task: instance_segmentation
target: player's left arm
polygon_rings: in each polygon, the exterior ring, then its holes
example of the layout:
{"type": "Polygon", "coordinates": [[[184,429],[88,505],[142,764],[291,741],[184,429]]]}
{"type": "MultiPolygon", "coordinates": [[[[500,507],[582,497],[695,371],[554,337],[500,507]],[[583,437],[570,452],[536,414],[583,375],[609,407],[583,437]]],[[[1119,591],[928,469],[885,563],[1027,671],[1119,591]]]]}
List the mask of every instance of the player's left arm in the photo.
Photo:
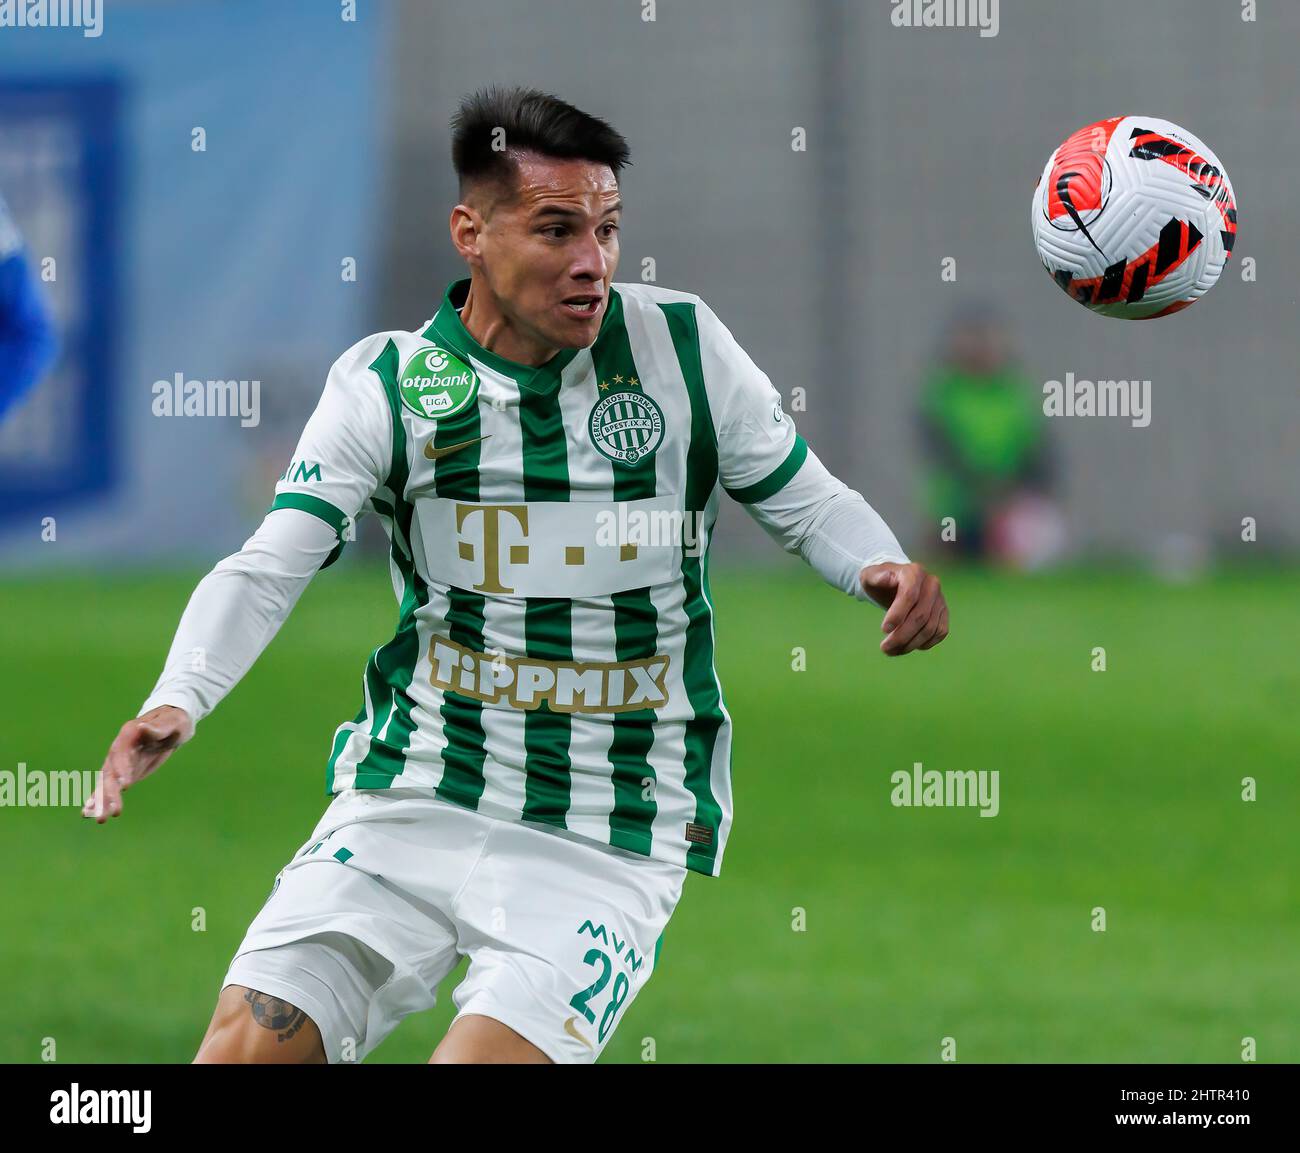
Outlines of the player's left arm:
{"type": "Polygon", "coordinates": [[[860,600],[870,600],[885,608],[881,651],[890,656],[932,647],[948,636],[948,609],[937,576],[910,561],[888,525],[864,498],[829,472],[797,432],[790,416],[783,412],[779,393],[711,310],[701,302],[697,308],[702,364],[717,440],[721,484],[785,550],[802,556],[827,582],[860,600]]]}

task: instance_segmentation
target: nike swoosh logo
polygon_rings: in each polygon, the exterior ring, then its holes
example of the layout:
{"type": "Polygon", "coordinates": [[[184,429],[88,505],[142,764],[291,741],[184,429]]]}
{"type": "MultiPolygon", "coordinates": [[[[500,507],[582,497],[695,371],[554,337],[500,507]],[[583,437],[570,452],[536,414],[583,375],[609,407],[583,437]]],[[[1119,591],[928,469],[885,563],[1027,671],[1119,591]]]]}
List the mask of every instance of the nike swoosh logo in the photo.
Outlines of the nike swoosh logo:
{"type": "Polygon", "coordinates": [[[444,457],[487,439],[491,434],[453,445],[436,448],[432,439],[425,443],[424,455],[431,460],[436,460],[444,457]]]}
{"type": "Polygon", "coordinates": [[[1078,228],[1104,259],[1105,255],[1090,234],[1070,196],[1069,187],[1070,180],[1082,174],[1076,171],[1062,173],[1057,182],[1057,194],[1067,212],[1078,228]]]}
{"type": "Polygon", "coordinates": [[[594,1047],[589,1040],[578,1031],[574,1025],[577,1016],[572,1016],[565,1021],[564,1028],[567,1033],[594,1051],[594,1047]]]}

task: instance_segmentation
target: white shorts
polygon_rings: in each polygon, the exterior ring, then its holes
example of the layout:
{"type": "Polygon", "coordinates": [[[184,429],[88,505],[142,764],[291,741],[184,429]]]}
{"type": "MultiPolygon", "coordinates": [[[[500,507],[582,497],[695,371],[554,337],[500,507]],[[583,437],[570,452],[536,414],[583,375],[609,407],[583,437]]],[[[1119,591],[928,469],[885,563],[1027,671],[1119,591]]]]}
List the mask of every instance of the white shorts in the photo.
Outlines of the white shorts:
{"type": "Polygon", "coordinates": [[[283,999],[307,1013],[321,1033],[328,1062],[358,1061],[380,1044],[407,1014],[433,1007],[438,987],[464,955],[470,958],[468,973],[452,994],[459,1016],[475,1012],[503,1022],[556,1062],[594,1062],[656,964],[660,938],[681,894],[686,871],[681,866],[581,841],[546,827],[489,818],[414,790],[359,791],[345,788],[329,805],[312,835],[277,877],[271,894],[251,924],[223,980],[283,999]]]}

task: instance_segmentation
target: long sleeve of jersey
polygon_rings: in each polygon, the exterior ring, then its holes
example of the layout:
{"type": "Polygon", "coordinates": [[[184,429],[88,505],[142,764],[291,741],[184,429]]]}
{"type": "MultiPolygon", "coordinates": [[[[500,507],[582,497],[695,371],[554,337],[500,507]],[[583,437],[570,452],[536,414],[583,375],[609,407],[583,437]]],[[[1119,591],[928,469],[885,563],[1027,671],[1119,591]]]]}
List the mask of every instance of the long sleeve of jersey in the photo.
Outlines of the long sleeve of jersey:
{"type": "Polygon", "coordinates": [[[240,551],[222,560],[196,587],[181,618],[162,673],[140,714],[164,704],[184,708],[195,723],[207,716],[243,676],[269,644],[314,575],[335,557],[368,499],[387,472],[391,441],[391,417],[378,380],[368,370],[370,345],[365,340],[345,353],[332,367],[322,395],[301,436],[292,462],[279,482],[272,508],[240,551]]]}
{"type": "Polygon", "coordinates": [[[141,715],[163,704],[183,708],[195,723],[207,716],[250,668],[280,628],[304,589],[337,545],[337,533],[320,518],[289,508],[270,511],[240,551],[222,560],[196,587],[179,622],[162,674],[140,711],[141,715]]]}
{"type": "Polygon", "coordinates": [[[698,309],[702,366],[718,441],[719,468],[722,485],[786,551],[799,555],[830,584],[862,601],[870,599],[860,585],[859,574],[864,567],[883,562],[908,563],[908,558],[889,527],[863,497],[828,472],[797,431],[790,416],[783,412],[780,394],[716,316],[702,301],[698,309]]]}
{"type": "Polygon", "coordinates": [[[807,450],[805,459],[786,484],[770,496],[745,505],[752,516],[786,551],[798,554],[830,584],[860,600],[869,600],[858,579],[863,568],[885,562],[908,563],[908,558],[886,523],[862,496],[829,473],[811,450],[807,450]]]}

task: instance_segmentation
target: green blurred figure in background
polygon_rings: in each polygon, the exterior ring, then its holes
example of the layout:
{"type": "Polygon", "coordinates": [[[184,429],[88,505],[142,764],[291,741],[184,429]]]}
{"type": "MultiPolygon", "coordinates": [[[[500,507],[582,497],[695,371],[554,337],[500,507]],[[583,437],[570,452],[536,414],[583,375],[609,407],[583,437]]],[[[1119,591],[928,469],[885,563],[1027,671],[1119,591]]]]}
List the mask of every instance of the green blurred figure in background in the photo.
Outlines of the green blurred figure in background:
{"type": "Polygon", "coordinates": [[[1020,568],[1038,568],[1061,556],[1065,541],[1064,525],[1050,494],[1055,478],[1054,457],[1046,430],[1046,420],[1033,385],[1016,364],[1004,319],[993,305],[972,302],[955,311],[944,330],[939,355],[922,388],[919,415],[927,462],[925,494],[927,511],[940,526],[941,540],[961,556],[985,558],[1020,568]]]}

